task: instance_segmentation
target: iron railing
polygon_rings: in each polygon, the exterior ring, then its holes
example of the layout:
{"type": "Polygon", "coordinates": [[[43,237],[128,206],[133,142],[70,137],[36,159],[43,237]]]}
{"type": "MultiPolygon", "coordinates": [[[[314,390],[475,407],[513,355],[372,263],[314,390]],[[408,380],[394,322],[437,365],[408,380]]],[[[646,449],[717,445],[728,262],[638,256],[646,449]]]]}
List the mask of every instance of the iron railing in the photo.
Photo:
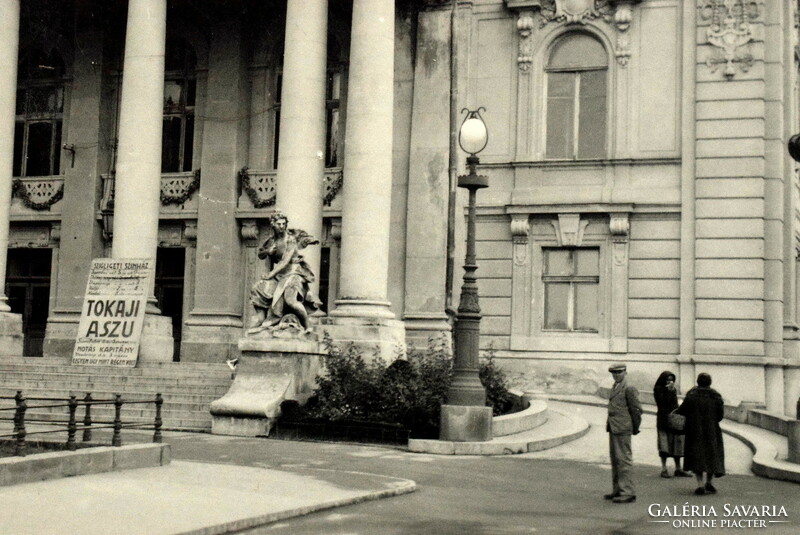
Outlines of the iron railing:
{"type": "Polygon", "coordinates": [[[15,443],[15,456],[26,456],[26,436],[33,435],[67,432],[66,449],[73,451],[77,449],[76,435],[78,431],[82,431],[82,442],[92,442],[92,431],[100,429],[113,429],[111,446],[122,446],[121,429],[153,427],[154,432],[152,441],[159,444],[162,440],[162,422],[161,411],[163,400],[161,393],[156,393],[154,400],[123,400],[122,394],[115,394],[114,399],[93,399],[91,393],[87,393],[83,399],[79,399],[73,393],[67,398],[25,397],[22,390],[18,390],[15,396],[0,396],[0,400],[14,400],[15,407],[0,407],[0,421],[14,421],[14,426],[12,434],[0,434],[0,439],[13,439],[15,443]],[[122,406],[132,404],[153,404],[155,408],[155,415],[153,423],[144,423],[134,422],[122,423],[122,406]],[[66,407],[69,417],[65,420],[26,417],[27,410],[36,409],[57,409],[66,407]],[[114,420],[92,420],[92,406],[114,405],[114,420]],[[51,429],[28,431],[25,424],[42,423],[55,428],[51,429]],[[82,425],[78,424],[77,414],[80,407],[84,408],[82,425]],[[14,411],[13,418],[5,416],[9,411],[14,411]]]}

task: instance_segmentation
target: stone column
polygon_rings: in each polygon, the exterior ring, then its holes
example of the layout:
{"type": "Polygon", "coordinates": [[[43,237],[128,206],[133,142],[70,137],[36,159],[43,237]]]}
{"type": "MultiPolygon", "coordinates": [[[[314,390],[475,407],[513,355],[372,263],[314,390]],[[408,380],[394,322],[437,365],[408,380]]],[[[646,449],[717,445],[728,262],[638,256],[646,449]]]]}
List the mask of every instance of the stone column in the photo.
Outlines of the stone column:
{"type": "Polygon", "coordinates": [[[387,296],[392,170],[394,40],[394,0],[354,0],[351,42],[347,124],[345,143],[341,263],[339,298],[331,315],[334,322],[346,328],[334,334],[334,339],[364,340],[379,345],[384,356],[392,358],[392,346],[404,343],[403,324],[394,319],[387,296]]]}
{"type": "Polygon", "coordinates": [[[411,137],[408,176],[405,293],[404,322],[409,343],[426,347],[428,338],[450,330],[446,309],[446,291],[449,179],[448,167],[450,144],[450,93],[442,88],[449,88],[451,73],[450,56],[451,8],[425,11],[419,13],[418,20],[411,137]]]}
{"type": "MultiPolygon", "coordinates": [[[[327,18],[328,0],[317,0],[310,2],[299,0],[288,0],[287,8],[281,100],[279,146],[276,192],[276,205],[288,218],[290,227],[304,230],[317,239],[322,239],[322,211],[324,191],[326,115],[327,18]]],[[[320,261],[320,245],[311,245],[302,252],[317,277],[313,288],[318,289],[320,261]]]]}
{"type": "MultiPolygon", "coordinates": [[[[121,99],[118,153],[116,168],[114,222],[112,258],[155,258],[157,253],[160,204],[161,152],[166,22],[166,0],[129,0],[121,99]]],[[[149,305],[138,356],[144,360],[172,360],[173,346],[170,319],[159,315],[153,297],[149,305]]]]}
{"type": "Polygon", "coordinates": [[[19,0],[0,0],[0,72],[4,73],[0,82],[0,278],[0,333],[0,355],[12,355],[21,356],[23,352],[22,318],[20,314],[12,314],[4,291],[5,286],[7,255],[10,227],[10,207],[12,187],[14,137],[19,36],[20,4],[19,0]]]}
{"type": "Polygon", "coordinates": [[[241,277],[243,267],[242,252],[243,248],[239,226],[236,220],[237,190],[233,185],[233,180],[245,162],[247,147],[247,108],[249,99],[247,81],[246,43],[241,31],[242,24],[238,16],[213,23],[211,27],[205,109],[203,114],[216,119],[205,122],[202,134],[202,183],[198,209],[196,265],[193,306],[185,325],[181,356],[182,361],[222,362],[239,355],[237,345],[242,326],[242,296],[245,289],[241,277]]]}

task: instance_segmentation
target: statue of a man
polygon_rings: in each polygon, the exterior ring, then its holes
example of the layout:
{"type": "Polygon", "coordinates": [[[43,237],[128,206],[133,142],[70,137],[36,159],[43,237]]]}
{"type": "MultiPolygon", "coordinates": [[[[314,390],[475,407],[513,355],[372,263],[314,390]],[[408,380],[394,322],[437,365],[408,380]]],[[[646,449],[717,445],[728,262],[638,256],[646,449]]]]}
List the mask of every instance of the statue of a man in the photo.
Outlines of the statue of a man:
{"type": "Polygon", "coordinates": [[[258,250],[258,258],[269,260],[270,270],[255,283],[251,290],[251,302],[255,310],[255,315],[251,323],[251,328],[269,328],[278,325],[283,318],[291,314],[295,315],[303,329],[309,330],[309,313],[319,309],[322,303],[309,286],[315,280],[313,272],[300,251],[309,245],[320,242],[301,229],[288,229],[288,218],[280,212],[276,211],[270,217],[272,234],[258,250]]]}

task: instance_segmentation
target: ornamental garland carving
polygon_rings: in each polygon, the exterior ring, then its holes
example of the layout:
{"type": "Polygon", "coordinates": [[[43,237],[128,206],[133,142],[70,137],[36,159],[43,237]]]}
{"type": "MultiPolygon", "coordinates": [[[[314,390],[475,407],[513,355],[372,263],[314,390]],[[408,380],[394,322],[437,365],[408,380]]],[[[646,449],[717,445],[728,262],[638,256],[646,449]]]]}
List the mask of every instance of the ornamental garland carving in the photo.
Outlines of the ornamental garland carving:
{"type": "Polygon", "coordinates": [[[728,79],[732,79],[736,72],[735,65],[743,72],[747,72],[754,62],[753,57],[749,50],[749,44],[753,39],[753,31],[750,22],[757,19],[759,15],[759,2],[747,0],[705,0],[699,9],[701,19],[710,21],[710,25],[706,32],[707,42],[715,48],[705,61],[711,72],[715,72],[724,63],[723,75],[728,79]]]}
{"type": "MultiPolygon", "coordinates": [[[[247,195],[254,207],[258,209],[276,205],[276,193],[275,176],[259,173],[254,176],[249,174],[249,167],[243,167],[238,174],[242,188],[247,195]]],[[[323,186],[325,194],[323,198],[323,204],[329,207],[343,186],[343,175],[341,171],[327,170],[323,178],[324,182],[323,186]]]]}
{"type": "Polygon", "coordinates": [[[50,210],[52,206],[63,198],[64,188],[64,183],[63,179],[29,180],[24,181],[16,176],[12,182],[12,195],[21,199],[24,205],[28,208],[38,211],[50,210]]]}
{"type": "Polygon", "coordinates": [[[184,177],[172,177],[162,180],[160,196],[161,204],[165,206],[172,204],[175,205],[181,205],[188,201],[191,197],[200,187],[201,174],[201,170],[197,169],[190,180],[184,177]]]}

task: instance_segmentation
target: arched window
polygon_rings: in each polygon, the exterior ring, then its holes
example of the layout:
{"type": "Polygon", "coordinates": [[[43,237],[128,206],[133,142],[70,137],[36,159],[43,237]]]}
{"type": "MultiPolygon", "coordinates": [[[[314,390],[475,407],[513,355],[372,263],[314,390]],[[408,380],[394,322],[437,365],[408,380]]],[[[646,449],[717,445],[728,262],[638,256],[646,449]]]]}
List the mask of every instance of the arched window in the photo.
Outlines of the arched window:
{"type": "Polygon", "coordinates": [[[62,140],[64,101],[64,62],[54,51],[46,52],[38,48],[21,51],[18,67],[18,80],[16,100],[13,175],[18,177],[35,176],[48,176],[60,174],[60,161],[62,140]]]}
{"type": "Polygon", "coordinates": [[[166,43],[164,100],[162,146],[162,172],[180,172],[192,170],[195,117],[196,85],[196,55],[192,48],[182,38],[168,37],[166,43]]]}
{"type": "Polygon", "coordinates": [[[580,33],[573,33],[560,38],[552,48],[546,70],[547,83],[546,128],[546,159],[585,159],[602,158],[606,156],[607,89],[608,57],[603,45],[593,37],[580,33]]]}

